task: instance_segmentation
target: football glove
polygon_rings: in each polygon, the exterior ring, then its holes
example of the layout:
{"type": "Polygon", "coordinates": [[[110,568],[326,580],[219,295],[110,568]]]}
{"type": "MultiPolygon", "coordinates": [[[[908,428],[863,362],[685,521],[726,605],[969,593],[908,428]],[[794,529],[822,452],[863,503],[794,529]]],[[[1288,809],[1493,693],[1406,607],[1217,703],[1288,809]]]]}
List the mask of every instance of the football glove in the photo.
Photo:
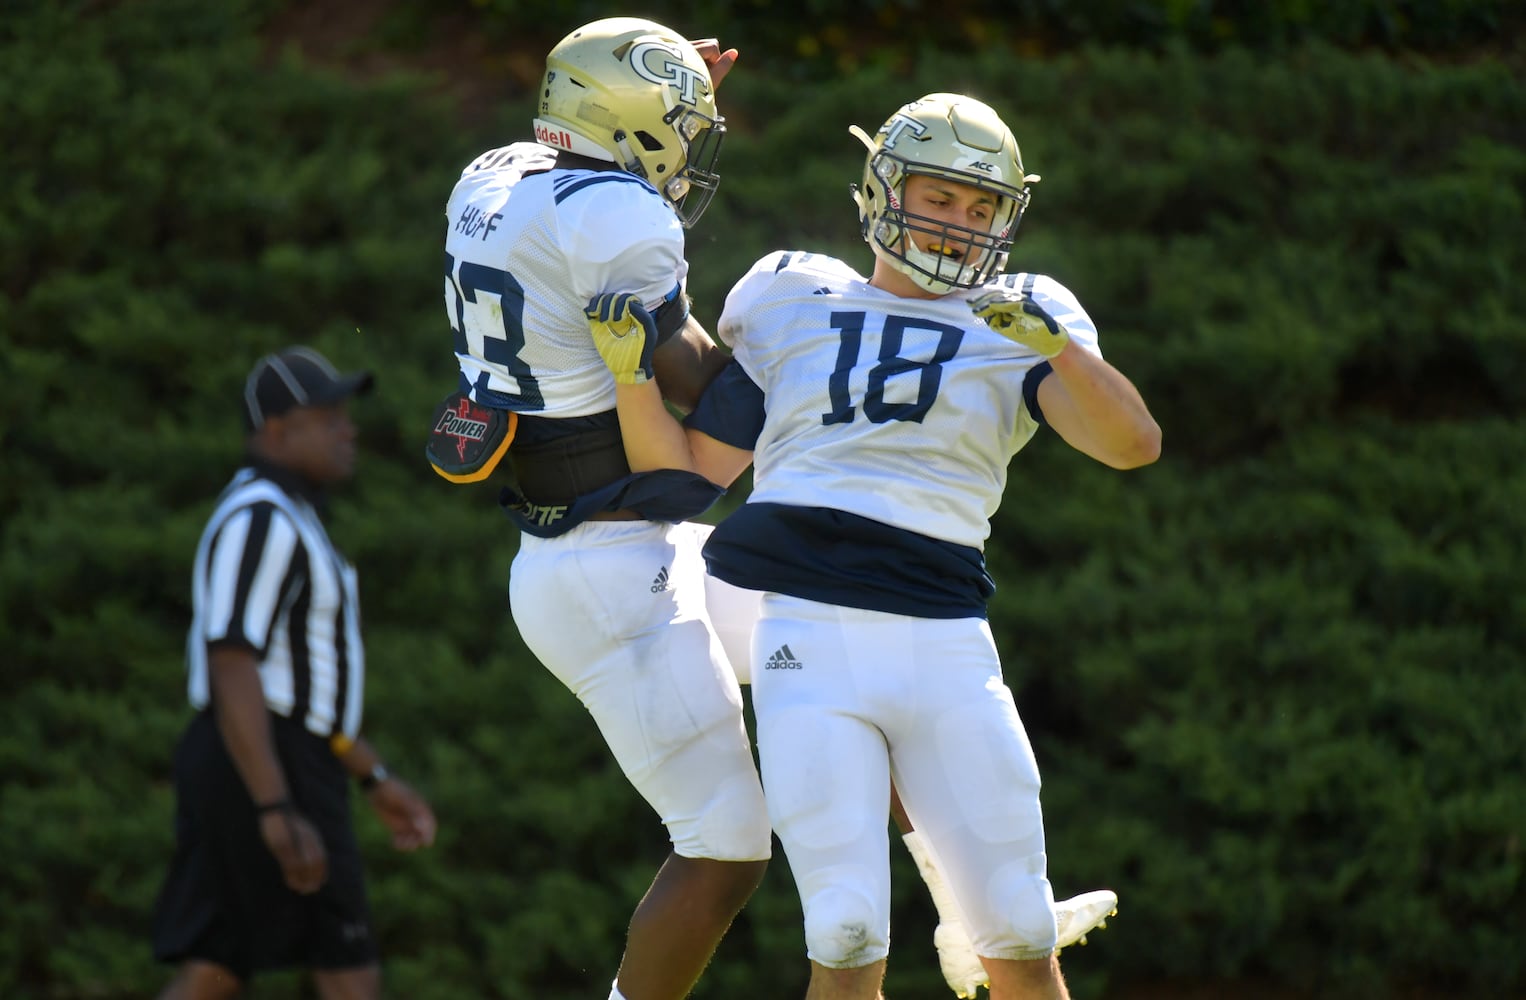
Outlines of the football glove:
{"type": "Polygon", "coordinates": [[[596,348],[618,384],[629,385],[641,384],[654,379],[652,357],[658,338],[655,321],[636,296],[630,293],[604,293],[592,298],[585,311],[596,348]]]}
{"type": "Polygon", "coordinates": [[[1052,358],[1061,352],[1069,341],[1068,332],[1034,300],[1031,293],[1008,286],[999,286],[970,299],[968,304],[972,312],[987,323],[991,329],[1007,338],[1048,358],[1052,358]]]}

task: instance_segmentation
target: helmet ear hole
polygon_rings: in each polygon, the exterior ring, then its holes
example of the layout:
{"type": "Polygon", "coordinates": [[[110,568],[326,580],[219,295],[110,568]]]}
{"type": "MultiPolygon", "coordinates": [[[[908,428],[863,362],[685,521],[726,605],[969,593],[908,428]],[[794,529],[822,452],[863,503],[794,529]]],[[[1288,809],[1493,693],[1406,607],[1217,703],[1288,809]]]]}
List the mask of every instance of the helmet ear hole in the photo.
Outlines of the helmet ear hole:
{"type": "Polygon", "coordinates": [[[651,152],[657,152],[662,151],[665,147],[661,141],[650,133],[644,130],[638,130],[635,134],[636,137],[646,151],[651,152]]]}

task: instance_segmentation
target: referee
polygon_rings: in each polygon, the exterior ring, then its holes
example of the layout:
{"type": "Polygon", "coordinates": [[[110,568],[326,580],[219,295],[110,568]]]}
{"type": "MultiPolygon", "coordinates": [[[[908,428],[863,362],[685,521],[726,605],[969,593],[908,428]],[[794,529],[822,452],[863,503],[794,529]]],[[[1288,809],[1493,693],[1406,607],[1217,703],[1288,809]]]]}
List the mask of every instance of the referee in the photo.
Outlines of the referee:
{"type": "Polygon", "coordinates": [[[155,958],[178,966],[160,1000],[209,1000],[236,996],[258,971],[298,967],[311,970],[321,998],[379,998],[379,955],[371,927],[360,855],[350,818],[349,777],[354,776],[400,851],[432,844],[436,820],[426,800],[390,774],[360,731],[365,670],[355,570],[331,543],[321,518],[324,488],[351,477],[355,461],[355,428],[348,414],[348,399],[371,389],[370,373],[341,374],[318,352],[298,346],[260,359],[246,381],[242,400],[248,441],[246,462],[222,493],[200,539],[193,570],[194,619],[188,635],[189,700],[197,711],[175,750],[176,849],[156,906],[152,933],[155,958]]]}

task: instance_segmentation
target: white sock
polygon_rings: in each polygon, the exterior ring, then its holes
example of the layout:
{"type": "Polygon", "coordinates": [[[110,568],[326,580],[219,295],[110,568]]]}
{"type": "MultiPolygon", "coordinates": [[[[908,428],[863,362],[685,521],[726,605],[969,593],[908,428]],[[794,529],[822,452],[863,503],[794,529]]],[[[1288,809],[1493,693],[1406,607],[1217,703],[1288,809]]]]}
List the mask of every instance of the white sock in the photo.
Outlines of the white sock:
{"type": "Polygon", "coordinates": [[[618,987],[618,979],[612,985],[608,1000],[627,1000],[620,991],[618,987]]]}

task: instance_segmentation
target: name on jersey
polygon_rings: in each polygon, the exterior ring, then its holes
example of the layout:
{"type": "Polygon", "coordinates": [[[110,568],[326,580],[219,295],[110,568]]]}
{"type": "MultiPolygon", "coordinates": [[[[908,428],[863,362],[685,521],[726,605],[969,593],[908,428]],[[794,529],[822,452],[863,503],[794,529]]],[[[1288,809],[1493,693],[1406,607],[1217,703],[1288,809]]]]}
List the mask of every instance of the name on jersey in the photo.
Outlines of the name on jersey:
{"type": "Polygon", "coordinates": [[[535,139],[543,144],[571,151],[573,140],[571,134],[564,130],[558,129],[552,129],[537,121],[534,128],[535,139]]]}
{"type": "Polygon", "coordinates": [[[503,217],[500,213],[494,213],[490,215],[480,209],[468,206],[458,219],[454,227],[455,231],[469,238],[479,238],[485,240],[488,235],[496,229],[497,222],[503,217]]]}

